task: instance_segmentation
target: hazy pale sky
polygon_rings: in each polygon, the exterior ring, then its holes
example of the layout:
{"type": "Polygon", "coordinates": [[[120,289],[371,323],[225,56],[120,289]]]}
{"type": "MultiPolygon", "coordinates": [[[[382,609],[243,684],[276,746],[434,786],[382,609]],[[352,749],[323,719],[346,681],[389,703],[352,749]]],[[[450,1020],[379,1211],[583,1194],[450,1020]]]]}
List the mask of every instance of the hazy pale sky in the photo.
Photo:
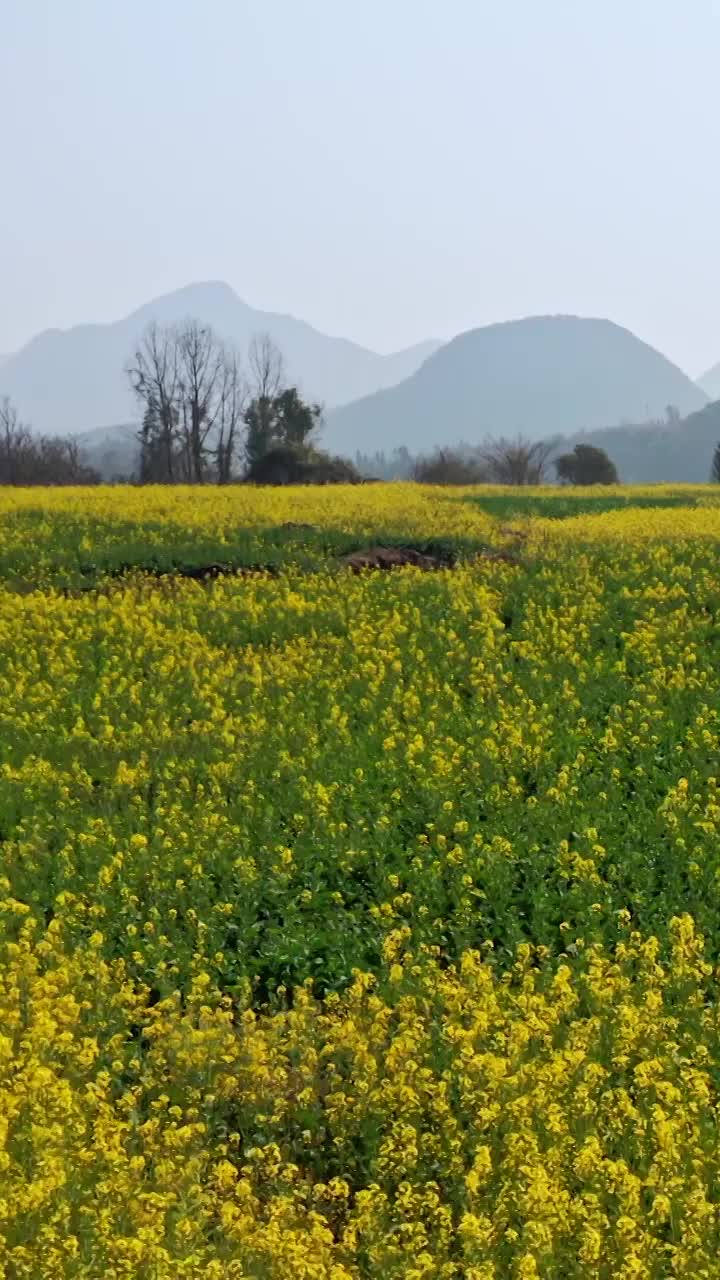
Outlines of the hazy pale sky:
{"type": "Polygon", "coordinates": [[[720,114],[717,103],[720,56],[720,0],[117,0],[0,0],[0,352],[15,349],[41,328],[114,319],[153,296],[194,280],[223,278],[254,306],[294,313],[322,329],[386,350],[501,319],[551,311],[606,316],[628,326],[694,374],[720,358],[720,114]]]}

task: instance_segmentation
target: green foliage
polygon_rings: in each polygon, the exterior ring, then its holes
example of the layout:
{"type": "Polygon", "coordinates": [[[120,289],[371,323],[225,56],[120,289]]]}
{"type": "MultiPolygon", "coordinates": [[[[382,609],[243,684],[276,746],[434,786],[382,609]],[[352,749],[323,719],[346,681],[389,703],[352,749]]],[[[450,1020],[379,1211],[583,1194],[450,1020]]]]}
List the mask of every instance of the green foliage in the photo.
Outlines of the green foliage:
{"type": "MultiPolygon", "coordinates": [[[[409,1279],[714,1276],[717,1253],[720,883],[719,509],[712,495],[681,512],[617,510],[564,524],[531,519],[520,533],[521,552],[504,558],[453,554],[484,537],[501,553],[512,533],[461,494],[411,484],[321,491],[251,488],[3,491],[0,534],[0,1103],[6,1126],[0,1230],[12,1280],[89,1280],[92,1276],[344,1280],[409,1279]],[[59,590],[66,566],[148,553],[170,565],[215,546],[217,558],[278,556],[279,571],[198,580],[102,575],[84,591],[59,590]],[[440,552],[447,569],[350,573],[334,554],[349,538],[358,546],[393,540],[440,552]]],[[[550,508],[558,493],[518,494],[550,508]]]]}
{"type": "Polygon", "coordinates": [[[308,448],[313,434],[319,427],[322,415],[321,406],[303,401],[296,387],[288,387],[273,395],[260,395],[255,397],[246,408],[243,418],[247,431],[245,449],[249,478],[255,478],[254,470],[265,456],[272,450],[283,449],[299,453],[308,448]]]}
{"type": "MultiPolygon", "coordinates": [[[[131,580],[112,589],[97,624],[94,598],[55,603],[35,630],[36,662],[62,645],[63,665],[53,667],[54,718],[43,722],[42,754],[50,773],[14,773],[36,746],[32,721],[19,721],[7,702],[0,805],[2,866],[17,897],[41,916],[64,890],[102,904],[105,947],[143,980],[158,982],[155,941],[128,936],[128,925],[142,929],[144,902],[161,903],[174,973],[189,971],[198,942],[196,919],[208,922],[201,946],[226,988],[251,977],[264,995],[312,975],[321,990],[343,986],[354,967],[376,967],[387,929],[377,904],[409,894],[395,910],[417,944],[439,945],[450,958],[492,941],[497,964],[509,964],[520,941],[563,950],[565,935],[614,942],[619,911],[630,907],[642,928],[664,938],[670,916],[688,910],[707,937],[711,959],[720,959],[712,886],[720,872],[716,831],[702,823],[716,801],[709,743],[720,731],[712,700],[720,606],[713,544],[700,542],[643,556],[623,545],[576,550],[564,543],[519,567],[486,562],[450,573],[333,580],[325,573],[187,587],[181,598],[131,580]],[[98,819],[122,848],[138,833],[147,838],[147,852],[127,862],[121,883],[98,892],[97,877],[108,855],[103,840],[76,841],[98,819]],[[156,680],[171,639],[177,654],[192,645],[198,667],[176,661],[156,680]],[[682,777],[690,779],[692,806],[673,799],[682,777]],[[292,864],[278,873],[278,846],[292,848],[292,864]],[[124,760],[135,772],[131,783],[116,782],[124,760]],[[572,871],[591,859],[601,877],[572,871]],[[252,652],[258,665],[253,679],[241,655],[252,652]],[[294,654],[292,672],[278,659],[282,650],[294,654]],[[222,679],[212,673],[222,653],[222,679]],[[464,856],[446,857],[457,842],[464,856]]],[[[0,674],[8,691],[26,662],[24,613],[12,614],[0,674]]]]}
{"type": "Polygon", "coordinates": [[[273,446],[251,464],[246,473],[246,480],[252,483],[274,485],[313,484],[351,484],[360,482],[360,478],[352,463],[342,458],[336,458],[303,445],[282,443],[273,446]]]}
{"type": "Polygon", "coordinates": [[[463,498],[489,514],[505,520],[524,517],[537,516],[553,519],[566,519],[581,515],[598,515],[604,512],[626,510],[632,508],[682,508],[688,505],[688,494],[661,491],[656,494],[647,493],[643,495],[622,491],[612,496],[605,494],[577,496],[570,491],[538,494],[500,492],[496,491],[483,492],[463,498]]]}
{"type": "Polygon", "coordinates": [[[618,480],[616,467],[603,449],[587,444],[577,444],[572,452],[561,455],[554,463],[559,481],[583,486],[616,484],[618,480]]]}
{"type": "Polygon", "coordinates": [[[270,450],[274,442],[274,423],[272,407],[272,397],[262,395],[254,398],[244,411],[243,421],[246,428],[245,449],[245,456],[248,468],[252,469],[270,450]]]}

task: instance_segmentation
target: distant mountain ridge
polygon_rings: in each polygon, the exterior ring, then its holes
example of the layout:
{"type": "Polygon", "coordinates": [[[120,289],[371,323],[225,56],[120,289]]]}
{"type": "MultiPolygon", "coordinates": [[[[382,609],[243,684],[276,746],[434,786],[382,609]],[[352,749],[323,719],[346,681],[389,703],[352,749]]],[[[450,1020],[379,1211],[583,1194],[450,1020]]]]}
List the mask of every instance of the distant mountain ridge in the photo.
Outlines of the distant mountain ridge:
{"type": "Polygon", "coordinates": [[[708,397],[682,370],[631,332],[607,320],[569,316],[541,316],[491,325],[463,333],[438,349],[404,382],[333,410],[328,416],[327,443],[335,451],[368,451],[405,445],[414,453],[463,440],[474,444],[485,436],[522,433],[534,439],[662,417],[668,404],[676,406],[681,416],[702,408],[708,397]]]}
{"type": "Polygon", "coordinates": [[[588,444],[604,449],[616,465],[621,483],[685,483],[700,484],[709,481],[714,450],[720,439],[720,399],[690,414],[677,423],[659,422],[605,429],[559,438],[555,443],[554,456],[572,449],[578,443],[588,444]]]}
{"type": "Polygon", "coordinates": [[[704,373],[697,381],[702,390],[708,395],[711,400],[716,400],[720,399],[720,362],[704,373]]]}
{"type": "MultiPolygon", "coordinates": [[[[621,483],[703,483],[708,480],[715,447],[720,440],[720,399],[676,422],[660,421],[547,437],[554,457],[571,450],[579,443],[590,444],[605,450],[616,465],[621,483]]],[[[137,465],[138,453],[137,428],[132,423],[121,426],[89,432],[78,439],[86,458],[106,480],[131,477],[137,465]]],[[[374,469],[371,456],[362,469],[369,475],[382,474],[374,469]]],[[[463,452],[465,447],[460,440],[449,443],[463,452]]],[[[548,473],[550,479],[555,475],[551,462],[548,473]]],[[[395,472],[391,470],[390,475],[408,474],[405,470],[395,472]]]]}
{"type": "Polygon", "coordinates": [[[50,329],[36,336],[19,351],[0,360],[0,395],[11,395],[22,417],[38,431],[52,433],[78,433],[135,419],[138,411],[123,371],[140,336],[152,320],[167,326],[191,318],[212,326],[220,337],[236,345],[243,356],[254,333],[268,332],[283,353],[289,377],[310,397],[333,407],[406,379],[441,344],[433,339],[390,355],[382,355],[345,339],[328,336],[292,316],[258,310],[241,300],[231,287],[221,281],[189,285],[148,302],[120,320],[110,324],[85,324],[66,330],[50,329]]]}

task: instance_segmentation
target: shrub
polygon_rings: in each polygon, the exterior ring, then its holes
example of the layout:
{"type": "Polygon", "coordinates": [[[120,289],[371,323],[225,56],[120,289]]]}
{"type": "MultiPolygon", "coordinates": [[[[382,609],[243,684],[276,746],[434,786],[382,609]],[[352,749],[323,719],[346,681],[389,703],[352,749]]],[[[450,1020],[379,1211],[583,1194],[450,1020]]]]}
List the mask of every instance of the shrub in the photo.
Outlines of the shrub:
{"type": "Polygon", "coordinates": [[[466,457],[454,450],[438,449],[431,455],[417,459],[413,472],[413,479],[419,483],[445,485],[472,485],[488,482],[488,470],[476,459],[466,457]]]}
{"type": "Polygon", "coordinates": [[[479,451],[480,458],[487,468],[490,481],[495,484],[521,486],[542,484],[551,448],[542,441],[530,441],[519,434],[514,440],[503,438],[488,440],[479,451]]]}
{"type": "Polygon", "coordinates": [[[249,467],[245,479],[251,483],[269,485],[314,484],[337,484],[360,483],[361,477],[351,462],[340,457],[334,457],[323,452],[290,445],[279,445],[269,450],[249,467]]]}
{"type": "Polygon", "coordinates": [[[615,465],[603,449],[587,444],[577,444],[573,451],[558,457],[554,463],[556,469],[558,480],[577,485],[611,484],[618,483],[618,475],[615,465]]]}

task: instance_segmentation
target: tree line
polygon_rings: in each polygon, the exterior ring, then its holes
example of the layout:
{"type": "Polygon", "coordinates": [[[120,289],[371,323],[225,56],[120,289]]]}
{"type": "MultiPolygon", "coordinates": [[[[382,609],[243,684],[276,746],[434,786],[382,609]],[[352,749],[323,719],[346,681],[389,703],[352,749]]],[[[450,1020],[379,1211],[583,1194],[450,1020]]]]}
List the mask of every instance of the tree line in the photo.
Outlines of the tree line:
{"type": "Polygon", "coordinates": [[[162,328],[151,324],[126,367],[126,373],[141,410],[138,477],[140,483],[227,484],[238,479],[257,480],[272,476],[271,461],[285,474],[288,470],[298,479],[311,468],[321,469],[332,461],[316,447],[322,420],[322,406],[304,400],[297,387],[287,381],[282,353],[266,334],[253,337],[244,368],[237,351],[220,340],[210,327],[191,321],[179,327],[162,328]]]}
{"type": "MultiPolygon", "coordinates": [[[[287,377],[282,353],[267,334],[253,337],[243,363],[236,349],[222,341],[209,326],[190,320],[178,326],[149,325],[124,368],[140,410],[137,471],[128,479],[141,484],[226,484],[239,481],[262,483],[313,483],[356,482],[362,479],[413,479],[421,483],[460,484],[538,485],[549,480],[551,465],[558,483],[577,485],[618,484],[617,469],[605,450],[589,443],[576,443],[573,449],[553,457],[557,444],[515,438],[488,439],[479,445],[435,450],[432,454],[414,457],[407,448],[370,455],[356,453],[355,464],[322,451],[317,444],[322,424],[322,406],[306,401],[287,377]]],[[[8,399],[0,402],[0,485],[98,484],[101,475],[87,463],[77,439],[34,434],[8,399]]],[[[713,455],[710,480],[720,484],[720,442],[713,455]]]]}
{"type": "Polygon", "coordinates": [[[100,475],[84,461],[80,445],[72,436],[60,437],[34,434],[28,424],[21,421],[17,409],[7,397],[0,401],[0,484],[19,486],[42,485],[83,485],[100,483],[100,475]]]}
{"type": "MultiPolygon", "coordinates": [[[[237,351],[218,337],[210,327],[191,320],[177,326],[149,325],[124,368],[139,407],[138,458],[136,469],[127,479],[139,484],[226,484],[243,480],[264,483],[353,482],[361,478],[349,461],[329,456],[317,446],[322,422],[322,406],[305,400],[287,377],[282,353],[266,334],[251,339],[244,366],[237,351]]],[[[0,413],[0,484],[98,484],[101,475],[86,463],[80,442],[70,437],[57,438],[33,434],[29,426],[21,422],[14,406],[6,399],[0,413]]]]}
{"type": "Polygon", "coordinates": [[[374,467],[383,479],[413,479],[421,483],[466,485],[483,484],[518,486],[540,485],[550,480],[550,466],[555,467],[555,479],[562,484],[586,485],[619,483],[617,470],[605,451],[590,445],[578,444],[573,450],[553,458],[555,447],[552,443],[529,440],[520,435],[514,438],[488,439],[479,446],[463,446],[453,449],[437,449],[431,454],[413,458],[407,449],[396,449],[388,460],[383,453],[371,456],[356,455],[356,464],[361,468],[374,467]]]}

